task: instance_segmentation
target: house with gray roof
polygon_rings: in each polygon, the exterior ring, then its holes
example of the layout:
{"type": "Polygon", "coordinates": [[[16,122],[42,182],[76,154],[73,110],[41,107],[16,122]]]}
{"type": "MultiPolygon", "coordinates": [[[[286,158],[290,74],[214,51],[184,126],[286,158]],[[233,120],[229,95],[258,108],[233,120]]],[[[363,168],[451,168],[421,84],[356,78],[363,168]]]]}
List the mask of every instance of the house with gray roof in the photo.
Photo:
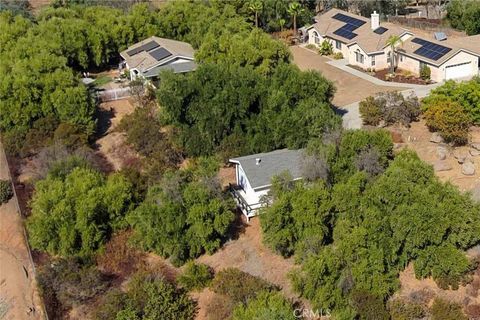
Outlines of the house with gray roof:
{"type": "Polygon", "coordinates": [[[194,60],[194,51],[191,45],[184,42],[153,36],[131,46],[119,54],[124,60],[124,64],[126,68],[130,73],[130,79],[134,80],[138,78],[149,79],[153,79],[157,78],[160,72],[164,70],[170,70],[176,73],[180,73],[189,72],[195,70],[197,65],[194,60]]]}
{"type": "Polygon", "coordinates": [[[396,46],[394,53],[394,63],[398,68],[409,72],[418,76],[422,68],[426,66],[431,70],[431,79],[437,82],[453,79],[468,79],[479,74],[480,64],[480,35],[457,37],[447,37],[447,35],[419,30],[406,29],[399,25],[387,22],[380,22],[380,15],[376,12],[372,13],[370,19],[335,8],[315,17],[316,22],[307,28],[308,43],[319,47],[324,40],[331,43],[334,53],[341,53],[348,64],[367,70],[380,70],[389,68],[392,56],[391,49],[386,43],[390,36],[397,36],[403,41],[396,46]]]}
{"type": "Polygon", "coordinates": [[[236,172],[236,185],[231,188],[232,193],[239,207],[248,220],[257,214],[259,209],[263,204],[262,199],[270,190],[272,178],[284,172],[288,172],[294,180],[302,179],[301,168],[301,161],[303,150],[293,150],[284,149],[266,153],[262,153],[229,159],[229,162],[235,164],[236,172]]]}

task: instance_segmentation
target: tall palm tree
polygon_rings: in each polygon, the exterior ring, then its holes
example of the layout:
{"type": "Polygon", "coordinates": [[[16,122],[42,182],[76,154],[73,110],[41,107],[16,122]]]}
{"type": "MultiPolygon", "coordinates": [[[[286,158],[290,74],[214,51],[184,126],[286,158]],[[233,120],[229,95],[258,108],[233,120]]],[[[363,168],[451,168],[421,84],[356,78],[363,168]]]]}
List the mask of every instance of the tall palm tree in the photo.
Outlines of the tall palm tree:
{"type": "Polygon", "coordinates": [[[387,40],[385,44],[389,46],[390,46],[390,73],[393,74],[394,74],[395,70],[395,47],[400,44],[401,45],[403,45],[403,42],[399,35],[391,35],[387,40]]]}
{"type": "Polygon", "coordinates": [[[291,2],[287,10],[288,13],[293,17],[294,37],[298,36],[297,35],[297,16],[303,12],[305,10],[304,9],[300,3],[296,2],[291,2]]]}
{"type": "Polygon", "coordinates": [[[258,13],[262,10],[263,6],[262,2],[260,1],[254,1],[250,3],[249,7],[248,7],[250,11],[254,13],[255,17],[255,25],[258,29],[258,13]]]}

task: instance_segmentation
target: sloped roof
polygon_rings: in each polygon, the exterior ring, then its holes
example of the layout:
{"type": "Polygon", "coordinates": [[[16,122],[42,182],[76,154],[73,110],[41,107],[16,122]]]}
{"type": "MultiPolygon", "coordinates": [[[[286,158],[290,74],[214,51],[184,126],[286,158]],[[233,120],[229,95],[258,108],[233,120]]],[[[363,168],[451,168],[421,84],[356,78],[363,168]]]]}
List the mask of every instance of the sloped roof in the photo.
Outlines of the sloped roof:
{"type": "Polygon", "coordinates": [[[156,66],[160,65],[169,60],[181,57],[192,60],[194,59],[194,51],[191,45],[187,43],[170,39],[156,37],[155,35],[131,46],[127,49],[121,52],[120,54],[127,62],[130,68],[135,68],[143,73],[156,66]],[[132,50],[143,46],[151,42],[153,41],[171,54],[160,60],[155,59],[149,52],[155,51],[158,47],[151,50],[145,51],[130,55],[129,54],[132,50]]]}
{"type": "Polygon", "coordinates": [[[338,9],[334,8],[321,15],[315,17],[316,22],[310,27],[312,27],[323,36],[338,40],[349,45],[355,44],[356,43],[367,53],[382,51],[388,38],[392,35],[401,35],[405,33],[410,33],[408,30],[391,23],[382,23],[379,25],[386,28],[389,29],[382,34],[375,33],[371,28],[371,23],[370,19],[338,9]],[[338,12],[365,22],[362,26],[358,27],[354,32],[357,36],[351,39],[347,39],[338,35],[334,34],[336,30],[344,26],[346,23],[333,18],[338,12]]]}
{"type": "Polygon", "coordinates": [[[302,178],[300,161],[304,150],[292,150],[284,149],[271,152],[256,154],[230,159],[230,162],[239,163],[242,167],[252,188],[254,189],[271,185],[271,179],[275,176],[287,170],[292,175],[293,179],[297,179],[302,178]],[[260,159],[260,163],[256,165],[257,159],[260,159]]]}
{"type": "Polygon", "coordinates": [[[453,49],[437,60],[432,60],[414,53],[421,45],[411,41],[416,37],[412,37],[408,39],[397,49],[399,52],[403,52],[420,60],[425,61],[437,66],[441,65],[457,54],[459,51],[464,50],[470,53],[475,55],[480,56],[480,35],[469,36],[465,37],[448,38],[442,41],[438,41],[434,38],[433,33],[430,35],[420,35],[417,37],[439,45],[453,49]]]}

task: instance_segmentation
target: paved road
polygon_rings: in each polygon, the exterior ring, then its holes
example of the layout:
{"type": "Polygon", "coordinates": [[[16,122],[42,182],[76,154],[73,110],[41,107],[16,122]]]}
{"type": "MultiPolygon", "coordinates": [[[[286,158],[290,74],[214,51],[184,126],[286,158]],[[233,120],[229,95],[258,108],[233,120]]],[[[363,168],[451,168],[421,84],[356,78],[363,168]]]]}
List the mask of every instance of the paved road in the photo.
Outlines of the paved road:
{"type": "MultiPolygon", "coordinates": [[[[30,259],[28,249],[24,235],[23,220],[19,212],[16,197],[13,197],[9,202],[0,206],[0,319],[43,319],[43,314],[37,289],[33,266],[30,259]]],[[[8,167],[2,144],[0,143],[0,179],[7,180],[9,179],[8,167]]]]}

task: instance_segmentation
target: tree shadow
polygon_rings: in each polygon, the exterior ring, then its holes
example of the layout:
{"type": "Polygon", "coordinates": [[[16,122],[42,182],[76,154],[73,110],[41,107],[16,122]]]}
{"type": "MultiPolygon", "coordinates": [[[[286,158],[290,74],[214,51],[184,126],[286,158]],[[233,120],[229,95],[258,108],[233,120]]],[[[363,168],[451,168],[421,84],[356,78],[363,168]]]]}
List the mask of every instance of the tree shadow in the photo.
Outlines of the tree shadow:
{"type": "Polygon", "coordinates": [[[237,240],[241,234],[245,233],[246,227],[248,227],[248,224],[245,219],[244,215],[238,207],[234,210],[235,215],[235,219],[231,224],[228,231],[227,230],[226,238],[230,240],[237,240]]]}
{"type": "Polygon", "coordinates": [[[107,109],[99,108],[97,108],[95,115],[95,117],[97,121],[95,135],[95,139],[99,139],[107,134],[109,128],[111,127],[112,123],[111,119],[115,116],[115,110],[111,107],[107,109]]]}
{"type": "Polygon", "coordinates": [[[334,105],[332,105],[332,108],[336,114],[342,117],[347,113],[348,113],[348,110],[338,107],[334,105]]]}

